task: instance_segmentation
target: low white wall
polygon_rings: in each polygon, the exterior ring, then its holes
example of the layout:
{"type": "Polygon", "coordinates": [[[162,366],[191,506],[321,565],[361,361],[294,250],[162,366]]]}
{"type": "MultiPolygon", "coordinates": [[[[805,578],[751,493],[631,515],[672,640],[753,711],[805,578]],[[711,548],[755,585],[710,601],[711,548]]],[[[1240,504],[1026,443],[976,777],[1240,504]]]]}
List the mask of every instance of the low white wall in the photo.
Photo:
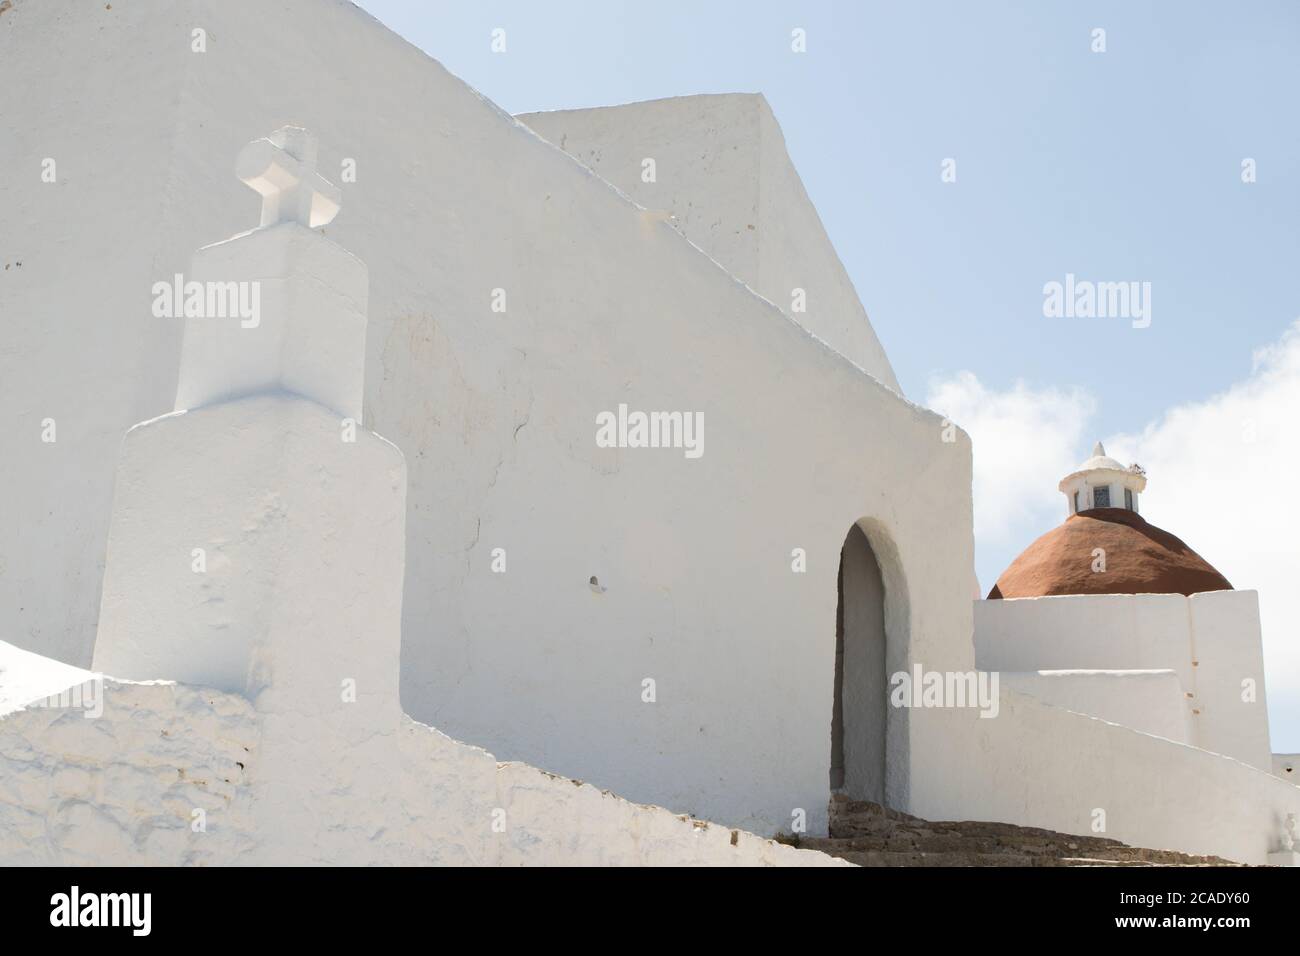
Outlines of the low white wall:
{"type": "Polygon", "coordinates": [[[982,669],[1005,671],[1029,671],[1059,669],[1130,670],[1173,669],[1185,686],[1191,683],[1187,599],[1181,595],[1082,595],[975,601],[975,658],[982,669]]]}
{"type": "Polygon", "coordinates": [[[1146,671],[1062,671],[1002,672],[1000,678],[1003,686],[1061,708],[1096,717],[1143,732],[1184,744],[1189,742],[1189,712],[1179,678],[1172,670],[1150,670],[1146,671]]]}
{"type": "Polygon", "coordinates": [[[928,767],[914,778],[912,812],[930,819],[966,819],[1002,821],[1078,834],[1098,833],[1137,846],[1219,856],[1244,863],[1262,864],[1279,845],[1287,813],[1300,813],[1300,789],[1246,763],[1056,707],[1003,687],[999,715],[992,719],[980,719],[968,710],[927,710],[932,721],[946,726],[948,743],[942,771],[928,767]],[[1104,819],[1105,830],[1092,829],[1097,819],[1104,819]]]}
{"type": "MultiPolygon", "coordinates": [[[[361,751],[332,752],[332,737],[325,730],[292,743],[321,762],[314,774],[285,780],[289,766],[270,756],[268,735],[278,732],[241,696],[167,682],[139,683],[103,682],[103,716],[88,720],[79,709],[20,708],[0,716],[0,865],[454,864],[459,865],[849,865],[817,852],[795,849],[740,831],[683,817],[659,807],[634,804],[591,786],[518,764],[498,762],[486,751],[460,743],[405,717],[361,751]],[[284,784],[305,784],[295,803],[282,800],[284,784]],[[361,778],[376,778],[374,787],[360,788],[361,778]]],[[[17,661],[10,646],[0,644],[0,660],[17,661]]]]}
{"type": "Polygon", "coordinates": [[[983,669],[1002,671],[1077,670],[1172,670],[1178,677],[1190,713],[1190,744],[1269,769],[1270,755],[1258,599],[1255,591],[1221,591],[1190,595],[1088,595],[975,601],[975,644],[977,664],[983,669]]]}

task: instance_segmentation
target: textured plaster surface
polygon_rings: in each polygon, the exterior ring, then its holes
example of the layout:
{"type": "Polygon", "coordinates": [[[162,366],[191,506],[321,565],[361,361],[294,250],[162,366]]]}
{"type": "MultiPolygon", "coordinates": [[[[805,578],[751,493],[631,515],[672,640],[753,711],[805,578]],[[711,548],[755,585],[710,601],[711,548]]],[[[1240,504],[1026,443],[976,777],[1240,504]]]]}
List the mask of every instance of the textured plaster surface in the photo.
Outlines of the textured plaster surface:
{"type": "MultiPolygon", "coordinates": [[[[236,694],[167,682],[135,683],[104,680],[102,715],[91,719],[80,708],[6,705],[0,716],[0,865],[432,864],[497,865],[847,865],[824,854],[786,847],[741,831],[678,816],[662,808],[634,804],[587,785],[494,757],[402,716],[372,730],[364,753],[336,746],[327,733],[295,738],[292,743],[320,762],[288,804],[276,783],[285,778],[284,752],[275,739],[287,726],[236,694]]],[[[41,659],[0,643],[5,694],[40,675],[41,659]]]]}

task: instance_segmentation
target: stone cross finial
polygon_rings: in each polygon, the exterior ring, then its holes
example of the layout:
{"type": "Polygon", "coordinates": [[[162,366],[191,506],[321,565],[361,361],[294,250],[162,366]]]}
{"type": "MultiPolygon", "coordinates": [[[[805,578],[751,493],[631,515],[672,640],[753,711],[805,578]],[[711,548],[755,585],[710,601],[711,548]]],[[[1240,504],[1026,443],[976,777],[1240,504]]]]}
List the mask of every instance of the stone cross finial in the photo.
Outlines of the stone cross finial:
{"type": "Polygon", "coordinates": [[[262,196],[260,228],[286,222],[297,222],[310,228],[326,225],[337,215],[341,202],[340,190],[316,172],[317,140],[307,130],[297,127],[284,127],[267,137],[252,141],[240,153],[235,167],[238,177],[262,196]]]}

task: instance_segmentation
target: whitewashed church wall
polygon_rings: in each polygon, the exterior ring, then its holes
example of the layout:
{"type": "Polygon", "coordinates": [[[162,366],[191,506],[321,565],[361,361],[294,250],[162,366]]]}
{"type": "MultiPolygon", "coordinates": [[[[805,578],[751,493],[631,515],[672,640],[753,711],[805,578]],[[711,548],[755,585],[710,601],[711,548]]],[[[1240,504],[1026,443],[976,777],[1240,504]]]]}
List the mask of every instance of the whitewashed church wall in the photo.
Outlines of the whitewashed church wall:
{"type": "MultiPolygon", "coordinates": [[[[117,443],[130,425],[170,410],[179,358],[179,325],[149,315],[150,283],[186,269],[192,250],[247,228],[259,202],[231,173],[233,158],[247,141],[290,122],[311,128],[321,139],[321,170],[344,188],[344,211],[325,232],[370,266],[365,425],[399,445],[409,469],[401,702],[413,716],[498,753],[654,803],[765,833],[789,829],[794,811],[806,810],[811,833],[824,826],[829,773],[837,558],[851,523],[873,517],[895,552],[894,658],[952,670],[972,667],[970,445],[966,436],[861,373],[689,244],[349,3],[295,0],[273,5],[159,1],[59,20],[55,4],[23,4],[8,12],[0,79],[45,75],[37,59],[55,35],[64,56],[102,64],[105,101],[91,110],[66,83],[14,108],[17,129],[44,130],[52,120],[93,134],[59,144],[66,176],[51,207],[19,207],[16,187],[1,193],[33,270],[9,302],[21,316],[33,372],[4,382],[8,427],[34,438],[16,474],[19,499],[50,481],[57,468],[86,477],[87,493],[37,494],[5,533],[6,556],[52,553],[52,571],[8,593],[0,609],[38,607],[42,616],[0,620],[17,644],[82,664],[90,659],[90,629],[64,630],[64,620],[94,623],[117,443]],[[680,449],[596,448],[595,416],[624,402],[632,409],[704,413],[704,456],[688,460],[680,449]],[[83,324],[97,338],[75,386],[47,387],[41,375],[68,358],[66,342],[43,351],[51,326],[75,337],[83,324]],[[110,201],[126,169],[165,164],[167,188],[150,202],[110,201]],[[115,249],[113,283],[67,283],[62,268],[115,249]],[[62,395],[66,422],[54,450],[38,444],[41,410],[62,395]],[[125,68],[103,53],[100,28],[123,31],[118,48],[149,69],[125,68]],[[87,203],[118,227],[110,240],[81,230],[87,203]],[[136,96],[145,87],[181,90],[169,103],[136,96]],[[194,27],[207,29],[207,52],[189,52],[194,27]],[[792,572],[794,549],[807,552],[807,573],[792,572]],[[355,161],[355,183],[341,177],[347,160],[355,161]],[[507,571],[491,570],[499,548],[507,571]]],[[[904,807],[911,766],[933,758],[890,726],[895,799],[904,807]]],[[[13,160],[38,163],[44,141],[25,135],[13,160]]]]}
{"type": "Polygon", "coordinates": [[[1180,743],[1190,743],[1190,711],[1180,682],[1174,671],[1063,671],[1001,672],[1000,679],[1003,686],[1056,706],[1180,743]]]}
{"type": "MultiPolygon", "coordinates": [[[[0,316],[4,316],[0,357],[0,427],[13,443],[0,460],[0,487],[17,506],[0,509],[0,638],[80,666],[88,665],[95,634],[117,449],[127,427],[171,410],[177,380],[181,326],[150,316],[150,286],[173,262],[162,262],[169,238],[159,233],[171,195],[165,187],[180,103],[179,84],[192,56],[188,42],[156,42],[169,32],[192,28],[195,13],[190,3],[80,6],[64,3],[18,3],[6,10],[0,32],[0,86],[24,93],[6,100],[0,152],[0,316]],[[47,168],[55,181],[40,179],[47,168]]],[[[196,244],[174,249],[179,272],[196,244]]]]}
{"type": "Polygon", "coordinates": [[[683,234],[748,286],[883,383],[899,391],[897,379],[848,276],[789,157],[780,125],[762,94],[723,94],[682,97],[594,109],[560,110],[519,115],[518,119],[648,209],[673,213],[683,234]]]}

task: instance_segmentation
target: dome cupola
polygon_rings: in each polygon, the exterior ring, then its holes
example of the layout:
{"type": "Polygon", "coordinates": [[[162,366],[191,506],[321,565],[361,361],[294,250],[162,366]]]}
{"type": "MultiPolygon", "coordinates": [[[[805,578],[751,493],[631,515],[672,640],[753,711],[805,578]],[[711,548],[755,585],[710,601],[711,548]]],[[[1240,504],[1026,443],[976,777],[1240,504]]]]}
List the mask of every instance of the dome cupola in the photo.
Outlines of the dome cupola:
{"type": "Polygon", "coordinates": [[[1193,593],[1233,589],[1227,579],[1176,536],[1150,524],[1138,513],[1138,499],[1148,483],[1145,473],[1137,464],[1126,466],[1106,455],[1101,442],[1095,444],[1092,456],[1057,485],[1067,498],[1068,512],[1065,522],[1037,539],[1009,565],[990,592],[988,599],[1094,594],[1193,593]]]}
{"type": "Polygon", "coordinates": [[[1138,512],[1138,499],[1146,484],[1145,471],[1137,464],[1125,466],[1115,459],[1107,456],[1101,441],[1094,445],[1092,456],[1059,482],[1058,489],[1067,496],[1068,515],[1097,508],[1122,508],[1127,511],[1138,512]]]}

